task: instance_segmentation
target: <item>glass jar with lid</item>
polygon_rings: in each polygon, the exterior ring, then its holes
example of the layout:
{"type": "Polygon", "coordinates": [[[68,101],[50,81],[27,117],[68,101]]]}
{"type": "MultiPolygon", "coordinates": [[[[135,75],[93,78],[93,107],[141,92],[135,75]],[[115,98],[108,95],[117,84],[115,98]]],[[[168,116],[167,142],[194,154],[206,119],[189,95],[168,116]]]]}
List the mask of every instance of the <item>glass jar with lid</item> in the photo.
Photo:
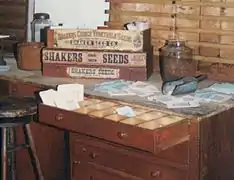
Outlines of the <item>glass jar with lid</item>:
{"type": "Polygon", "coordinates": [[[44,42],[46,37],[46,33],[45,30],[46,28],[51,26],[51,23],[49,14],[45,13],[36,13],[35,15],[34,13],[32,24],[31,22],[32,38],[32,42],[44,42]]]}
{"type": "Polygon", "coordinates": [[[160,60],[159,58],[160,71],[161,77],[164,82],[174,81],[186,76],[195,76],[196,72],[196,61],[193,60],[193,50],[189,47],[187,46],[185,41],[178,38],[169,38],[166,42],[164,46],[160,49],[160,60]]]}

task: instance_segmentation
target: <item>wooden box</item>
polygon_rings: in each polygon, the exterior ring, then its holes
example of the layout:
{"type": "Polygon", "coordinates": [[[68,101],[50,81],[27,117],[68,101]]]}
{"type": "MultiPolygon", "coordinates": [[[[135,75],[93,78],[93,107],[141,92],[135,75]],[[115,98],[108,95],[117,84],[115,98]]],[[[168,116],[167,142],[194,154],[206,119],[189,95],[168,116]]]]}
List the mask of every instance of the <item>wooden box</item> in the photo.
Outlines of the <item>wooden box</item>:
{"type": "Polygon", "coordinates": [[[210,79],[228,81],[234,82],[234,30],[233,32],[234,24],[234,7],[232,1],[215,1],[211,0],[203,1],[155,1],[135,0],[128,1],[110,0],[105,0],[110,2],[110,10],[106,10],[106,13],[110,15],[109,21],[105,23],[111,29],[120,29],[124,23],[135,21],[148,21],[151,25],[151,36],[152,44],[154,47],[154,54],[155,70],[158,70],[158,49],[163,46],[168,36],[172,34],[173,25],[175,24],[175,28],[180,37],[188,41],[189,46],[194,49],[194,57],[198,62],[197,73],[207,73],[210,79]]]}
{"type": "Polygon", "coordinates": [[[73,50],[69,49],[47,48],[42,49],[43,75],[46,76],[60,77],[81,78],[90,78],[113,79],[138,80],[147,80],[153,71],[152,66],[152,52],[119,52],[105,51],[73,50]]]}
{"type": "Polygon", "coordinates": [[[153,109],[148,108],[116,101],[101,100],[92,98],[88,98],[81,102],[79,102],[80,108],[74,111],[68,111],[42,104],[39,107],[39,111],[40,121],[61,128],[95,137],[127,146],[136,148],[156,154],[169,148],[189,140],[189,122],[190,120],[185,117],[171,114],[153,109]],[[131,118],[119,115],[116,113],[116,109],[127,105],[132,107],[136,115],[131,118]]]}
{"type": "Polygon", "coordinates": [[[41,55],[41,51],[44,46],[45,46],[44,43],[40,42],[26,42],[22,43],[19,43],[17,47],[17,60],[18,68],[22,70],[41,70],[42,68],[41,55]]]}
{"type": "Polygon", "coordinates": [[[96,29],[98,30],[92,29],[72,29],[57,28],[53,29],[48,29],[47,34],[47,47],[52,48],[59,48],[78,49],[107,50],[124,51],[128,51],[141,52],[147,49],[151,48],[150,33],[150,29],[143,31],[136,31],[120,30],[96,29]]]}

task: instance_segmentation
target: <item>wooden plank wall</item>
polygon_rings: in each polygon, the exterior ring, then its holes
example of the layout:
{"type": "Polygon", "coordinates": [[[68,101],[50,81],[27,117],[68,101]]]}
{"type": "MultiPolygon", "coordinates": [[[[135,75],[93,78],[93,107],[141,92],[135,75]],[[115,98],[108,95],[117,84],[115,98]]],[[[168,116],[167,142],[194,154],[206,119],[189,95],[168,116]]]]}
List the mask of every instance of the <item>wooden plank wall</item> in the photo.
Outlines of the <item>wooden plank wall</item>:
{"type": "Polygon", "coordinates": [[[172,18],[176,17],[177,27],[178,34],[183,38],[188,41],[188,45],[194,49],[194,55],[196,60],[198,60],[198,72],[203,72],[208,73],[210,78],[220,80],[234,81],[234,4],[234,0],[105,0],[110,2],[110,10],[105,10],[110,16],[110,21],[105,23],[111,28],[122,28],[122,24],[133,21],[138,20],[148,21],[150,23],[152,30],[152,43],[154,46],[155,64],[155,68],[157,71],[157,60],[158,50],[164,43],[172,31],[173,23],[172,18]],[[177,11],[176,16],[173,13],[173,5],[177,11]]]}
{"type": "Polygon", "coordinates": [[[27,23],[27,0],[0,0],[0,35],[3,34],[11,35],[12,36],[10,39],[4,40],[4,46],[5,50],[9,52],[13,52],[15,44],[20,41],[24,41],[26,39],[27,23]]]}

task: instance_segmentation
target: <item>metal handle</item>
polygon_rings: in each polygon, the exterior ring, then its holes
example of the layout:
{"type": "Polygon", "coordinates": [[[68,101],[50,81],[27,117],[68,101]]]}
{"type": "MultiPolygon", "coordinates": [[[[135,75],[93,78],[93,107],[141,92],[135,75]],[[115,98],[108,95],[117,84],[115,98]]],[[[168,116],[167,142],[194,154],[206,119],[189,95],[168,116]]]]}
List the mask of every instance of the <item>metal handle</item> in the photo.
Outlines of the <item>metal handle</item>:
{"type": "Polygon", "coordinates": [[[91,153],[90,155],[92,159],[95,159],[97,156],[97,154],[95,153],[91,153]]]}
{"type": "Polygon", "coordinates": [[[61,114],[56,115],[55,119],[58,121],[64,120],[63,119],[63,114],[59,113],[61,114]]]}
{"type": "Polygon", "coordinates": [[[155,170],[157,171],[151,172],[151,177],[158,177],[162,174],[161,173],[159,170],[155,170]]]}
{"type": "Polygon", "coordinates": [[[71,170],[72,172],[71,173],[72,175],[70,176],[74,177],[74,173],[75,165],[82,163],[79,161],[74,160],[73,162],[72,160],[72,164],[73,164],[71,168],[73,168],[71,170]]]}
{"type": "Polygon", "coordinates": [[[128,134],[124,132],[119,132],[118,131],[117,136],[122,139],[128,136],[128,134]]]}
{"type": "Polygon", "coordinates": [[[74,164],[79,164],[81,162],[79,161],[74,160],[73,163],[74,164]]]}

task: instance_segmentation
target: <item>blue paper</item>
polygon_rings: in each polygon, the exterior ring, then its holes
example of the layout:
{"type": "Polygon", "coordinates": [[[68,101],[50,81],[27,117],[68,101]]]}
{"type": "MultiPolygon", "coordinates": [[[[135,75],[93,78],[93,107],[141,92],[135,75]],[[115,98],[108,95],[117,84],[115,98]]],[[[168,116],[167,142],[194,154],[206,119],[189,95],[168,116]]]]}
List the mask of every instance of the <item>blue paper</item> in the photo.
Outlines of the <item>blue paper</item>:
{"type": "Polygon", "coordinates": [[[0,65],[0,72],[6,72],[10,70],[10,66],[8,65],[0,65]]]}
{"type": "Polygon", "coordinates": [[[228,83],[216,83],[214,84],[207,89],[210,89],[214,91],[226,94],[234,94],[234,84],[228,83]]]}
{"type": "Polygon", "coordinates": [[[117,108],[116,111],[119,115],[125,116],[130,118],[135,116],[135,113],[132,108],[128,106],[123,106],[125,107],[117,108]]]}

